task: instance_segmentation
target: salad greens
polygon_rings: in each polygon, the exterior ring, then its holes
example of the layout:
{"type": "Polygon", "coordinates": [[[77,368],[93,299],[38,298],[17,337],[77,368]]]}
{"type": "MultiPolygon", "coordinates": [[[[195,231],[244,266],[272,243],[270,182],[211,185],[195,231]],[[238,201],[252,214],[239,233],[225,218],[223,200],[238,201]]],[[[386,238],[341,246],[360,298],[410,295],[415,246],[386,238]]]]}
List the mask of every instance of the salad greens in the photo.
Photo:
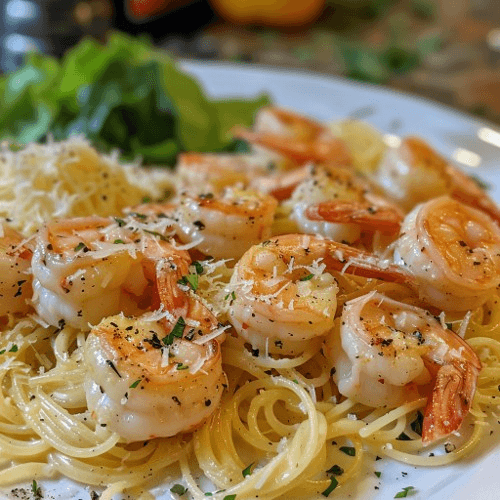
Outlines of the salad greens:
{"type": "Polygon", "coordinates": [[[22,144],[34,141],[43,141],[50,135],[56,140],[62,140],[74,134],[84,134],[97,148],[106,151],[117,147],[125,158],[142,156],[144,163],[163,163],[172,164],[180,151],[215,151],[230,150],[234,145],[229,130],[236,124],[250,126],[258,108],[268,103],[267,97],[263,96],[249,100],[230,100],[212,101],[208,99],[195,79],[183,72],[166,53],[153,47],[147,39],[135,38],[116,32],[110,34],[107,44],[103,45],[92,39],[85,39],[66,53],[61,60],[42,54],[30,54],[21,68],[0,78],[0,139],[8,139],[22,144]]]}

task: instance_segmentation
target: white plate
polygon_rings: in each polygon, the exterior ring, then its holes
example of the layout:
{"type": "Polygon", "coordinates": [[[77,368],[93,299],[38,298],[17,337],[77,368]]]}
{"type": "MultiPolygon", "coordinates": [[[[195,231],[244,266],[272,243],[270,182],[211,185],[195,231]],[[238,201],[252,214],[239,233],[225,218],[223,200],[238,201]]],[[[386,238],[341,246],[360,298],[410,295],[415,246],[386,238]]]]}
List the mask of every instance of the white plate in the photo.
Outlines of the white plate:
{"type": "MultiPolygon", "coordinates": [[[[500,155],[500,131],[495,127],[466,115],[426,100],[376,87],[305,72],[296,72],[242,65],[189,62],[183,62],[183,67],[199,79],[209,95],[217,98],[254,96],[266,92],[275,104],[289,107],[324,121],[354,116],[369,122],[384,133],[396,135],[418,135],[426,139],[444,155],[478,165],[473,169],[462,164],[467,171],[477,174],[493,186],[492,195],[500,201],[500,166],[496,160],[500,155]]],[[[409,466],[384,459],[378,462],[376,468],[383,472],[380,481],[371,473],[350,488],[331,493],[331,499],[378,500],[391,498],[404,487],[413,486],[416,491],[407,498],[441,500],[449,499],[466,500],[477,498],[483,500],[497,500],[500,495],[500,427],[495,424],[493,434],[483,441],[481,448],[469,458],[453,466],[428,469],[409,466]]],[[[45,497],[57,500],[88,499],[90,490],[65,480],[40,482],[45,497]]],[[[172,498],[165,485],[154,490],[158,499],[165,500],[172,498]]],[[[15,498],[8,488],[0,493],[0,498],[15,498]]],[[[116,499],[125,497],[119,494],[116,499]]],[[[29,490],[31,485],[24,485],[29,490]]]]}

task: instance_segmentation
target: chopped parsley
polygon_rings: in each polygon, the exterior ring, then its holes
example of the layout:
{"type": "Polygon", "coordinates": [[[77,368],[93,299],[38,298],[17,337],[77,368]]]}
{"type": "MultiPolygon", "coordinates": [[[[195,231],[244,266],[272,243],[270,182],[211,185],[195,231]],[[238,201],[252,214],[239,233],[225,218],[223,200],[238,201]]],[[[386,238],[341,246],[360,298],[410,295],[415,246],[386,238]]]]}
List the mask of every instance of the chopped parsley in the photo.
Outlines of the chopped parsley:
{"type": "Polygon", "coordinates": [[[188,286],[194,291],[196,291],[198,287],[198,275],[196,274],[190,274],[188,275],[183,276],[176,282],[179,284],[183,285],[188,286]]]}
{"type": "Polygon", "coordinates": [[[179,370],[185,370],[189,369],[189,365],[185,365],[182,363],[177,363],[176,369],[179,370]]]}
{"type": "Polygon", "coordinates": [[[333,476],[331,476],[330,479],[330,484],[321,494],[326,497],[328,497],[332,491],[334,491],[337,486],[338,486],[338,482],[336,478],[333,476]]]}
{"type": "Polygon", "coordinates": [[[236,498],[236,494],[232,494],[224,496],[223,500],[235,500],[236,498]]]}
{"type": "Polygon", "coordinates": [[[14,353],[18,351],[18,347],[15,343],[9,350],[8,352],[12,352],[14,353]]]}
{"type": "Polygon", "coordinates": [[[254,464],[255,463],[252,463],[246,467],[242,472],[242,474],[244,478],[252,473],[251,469],[254,464]]]}
{"type": "Polygon", "coordinates": [[[194,261],[192,264],[195,268],[197,274],[199,275],[203,273],[204,269],[202,265],[199,261],[194,261]]]}
{"type": "Polygon", "coordinates": [[[121,239],[116,239],[115,241],[114,239],[114,244],[124,244],[125,242],[121,239]]]}
{"type": "Polygon", "coordinates": [[[342,452],[349,456],[355,456],[355,449],[356,448],[352,447],[343,446],[339,448],[342,452]]]}
{"type": "Polygon", "coordinates": [[[85,244],[82,242],[80,242],[74,249],[75,252],[77,252],[83,249],[84,247],[85,249],[85,244]]]}
{"type": "Polygon", "coordinates": [[[177,321],[172,330],[169,334],[162,339],[162,342],[166,345],[172,345],[174,338],[182,338],[183,332],[186,325],[184,318],[181,315],[177,321]]]}
{"type": "Polygon", "coordinates": [[[115,217],[114,218],[115,222],[117,223],[119,227],[122,227],[126,225],[126,223],[123,219],[115,217]]]}
{"type": "Polygon", "coordinates": [[[328,474],[332,474],[336,476],[339,476],[343,474],[344,473],[344,469],[338,465],[333,465],[331,468],[326,471],[328,474]]]}
{"type": "Polygon", "coordinates": [[[142,379],[138,379],[130,385],[129,388],[136,388],[140,383],[142,379]]]}
{"type": "Polygon", "coordinates": [[[173,493],[181,496],[185,494],[188,490],[187,488],[180,484],[176,484],[169,490],[173,493]]]}
{"type": "Polygon", "coordinates": [[[393,497],[396,498],[404,498],[408,496],[408,493],[415,489],[413,486],[409,486],[404,488],[393,497]]]}
{"type": "Polygon", "coordinates": [[[315,275],[311,273],[311,274],[308,275],[301,278],[300,277],[300,281],[307,281],[311,280],[314,276],[315,275]]]}
{"type": "Polygon", "coordinates": [[[379,479],[381,476],[381,472],[379,471],[374,471],[374,473],[379,479]]]}
{"type": "Polygon", "coordinates": [[[232,293],[226,295],[225,298],[226,301],[230,296],[232,300],[235,300],[236,299],[236,295],[234,291],[230,292],[232,293]]]}

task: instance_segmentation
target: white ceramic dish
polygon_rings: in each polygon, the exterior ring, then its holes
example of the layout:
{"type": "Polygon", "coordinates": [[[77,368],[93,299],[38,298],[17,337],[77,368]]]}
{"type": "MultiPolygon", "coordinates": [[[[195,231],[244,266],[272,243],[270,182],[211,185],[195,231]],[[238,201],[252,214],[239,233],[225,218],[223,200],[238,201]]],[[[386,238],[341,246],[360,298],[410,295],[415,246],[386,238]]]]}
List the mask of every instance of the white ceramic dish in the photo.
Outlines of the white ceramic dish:
{"type": "MultiPolygon", "coordinates": [[[[492,195],[500,201],[500,137],[500,129],[466,115],[422,99],[376,87],[304,72],[296,72],[250,66],[213,63],[183,62],[183,67],[199,79],[209,95],[219,98],[225,97],[254,96],[265,91],[275,104],[288,107],[325,121],[353,116],[365,120],[383,132],[395,136],[418,135],[426,139],[447,157],[457,159],[468,172],[477,174],[492,185],[492,195]],[[467,164],[477,165],[472,169],[467,164]]],[[[342,489],[331,494],[331,499],[378,500],[393,498],[403,487],[412,486],[416,489],[407,498],[441,500],[467,500],[474,498],[485,500],[495,500],[500,498],[500,427],[495,421],[491,429],[494,433],[483,441],[481,448],[469,458],[453,466],[429,469],[407,466],[384,459],[378,462],[376,469],[382,472],[380,479],[369,473],[349,489],[342,489]]],[[[66,480],[41,482],[44,498],[56,500],[89,499],[92,488],[77,485],[66,480]]],[[[152,490],[159,500],[173,499],[167,484],[152,490]]],[[[10,488],[0,491],[0,498],[15,499],[10,488]]],[[[29,497],[30,484],[26,488],[29,497]]]]}

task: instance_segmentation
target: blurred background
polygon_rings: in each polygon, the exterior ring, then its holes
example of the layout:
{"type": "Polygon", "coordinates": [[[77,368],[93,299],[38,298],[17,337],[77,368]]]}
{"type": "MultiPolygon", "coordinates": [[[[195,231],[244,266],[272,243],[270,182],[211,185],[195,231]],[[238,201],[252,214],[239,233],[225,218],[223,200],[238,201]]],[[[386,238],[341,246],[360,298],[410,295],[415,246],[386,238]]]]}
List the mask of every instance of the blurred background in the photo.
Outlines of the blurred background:
{"type": "Polygon", "coordinates": [[[85,36],[91,36],[103,42],[111,29],[133,34],[147,34],[155,44],[178,58],[231,61],[309,70],[379,84],[414,93],[488,119],[500,125],[500,1],[494,0],[159,0],[0,0],[0,70],[7,73],[21,64],[24,53],[32,49],[59,56],[85,36]]]}

